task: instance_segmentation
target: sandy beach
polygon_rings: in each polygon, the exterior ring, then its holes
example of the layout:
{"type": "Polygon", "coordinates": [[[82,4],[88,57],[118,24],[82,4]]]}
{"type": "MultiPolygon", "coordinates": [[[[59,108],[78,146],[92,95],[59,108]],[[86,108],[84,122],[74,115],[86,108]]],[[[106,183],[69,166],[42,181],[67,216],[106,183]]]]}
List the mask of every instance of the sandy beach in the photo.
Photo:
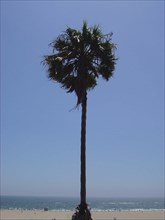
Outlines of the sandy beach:
{"type": "MultiPolygon", "coordinates": [[[[2,209],[0,214],[0,219],[3,220],[50,220],[54,219],[59,220],[71,220],[71,215],[72,217],[73,212],[69,211],[57,211],[51,210],[53,211],[35,210],[8,210],[2,209]]],[[[92,211],[92,216],[93,220],[165,220],[165,211],[161,210],[159,211],[92,211]]]]}

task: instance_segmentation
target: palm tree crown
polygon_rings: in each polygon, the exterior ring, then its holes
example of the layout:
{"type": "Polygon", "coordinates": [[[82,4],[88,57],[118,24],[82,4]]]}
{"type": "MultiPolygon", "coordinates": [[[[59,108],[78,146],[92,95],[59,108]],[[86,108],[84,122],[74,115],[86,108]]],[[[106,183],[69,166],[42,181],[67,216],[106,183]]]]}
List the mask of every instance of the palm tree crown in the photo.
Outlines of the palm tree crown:
{"type": "Polygon", "coordinates": [[[83,22],[83,26],[81,31],[71,28],[67,28],[65,32],[60,35],[50,44],[53,48],[53,54],[44,57],[44,64],[48,66],[48,77],[53,80],[61,84],[63,88],[67,90],[67,92],[75,92],[77,96],[77,105],[81,104],[82,102],[84,92],[94,88],[97,84],[96,80],[100,75],[103,79],[108,80],[112,76],[115,68],[115,63],[116,59],[114,55],[115,44],[112,43],[111,40],[112,33],[107,35],[103,35],[99,26],[87,27],[87,22],[83,22]]]}

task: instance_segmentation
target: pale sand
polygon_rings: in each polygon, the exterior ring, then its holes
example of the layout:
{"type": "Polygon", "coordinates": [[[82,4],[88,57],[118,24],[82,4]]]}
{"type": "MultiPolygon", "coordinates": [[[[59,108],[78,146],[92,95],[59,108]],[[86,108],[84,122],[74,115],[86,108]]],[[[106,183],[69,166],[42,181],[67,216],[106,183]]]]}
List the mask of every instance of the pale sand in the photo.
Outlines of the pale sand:
{"type": "MultiPolygon", "coordinates": [[[[33,210],[0,210],[0,219],[3,220],[50,220],[54,219],[59,220],[71,220],[71,219],[73,212],[69,211],[53,211],[33,210]]],[[[97,211],[91,211],[93,220],[115,220],[113,219],[120,220],[165,220],[165,211],[161,210],[159,211],[108,211],[99,212],[97,211]]]]}

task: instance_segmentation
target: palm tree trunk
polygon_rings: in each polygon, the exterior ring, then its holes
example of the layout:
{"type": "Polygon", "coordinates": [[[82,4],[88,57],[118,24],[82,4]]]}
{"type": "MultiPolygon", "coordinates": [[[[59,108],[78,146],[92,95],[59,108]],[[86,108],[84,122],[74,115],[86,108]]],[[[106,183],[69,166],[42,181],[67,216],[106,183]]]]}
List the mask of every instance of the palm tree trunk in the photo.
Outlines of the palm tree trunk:
{"type": "Polygon", "coordinates": [[[80,198],[81,202],[80,205],[85,206],[84,208],[86,208],[86,120],[87,104],[87,91],[85,91],[84,96],[82,102],[82,110],[81,127],[81,170],[80,181],[81,185],[80,194],[80,198]]]}

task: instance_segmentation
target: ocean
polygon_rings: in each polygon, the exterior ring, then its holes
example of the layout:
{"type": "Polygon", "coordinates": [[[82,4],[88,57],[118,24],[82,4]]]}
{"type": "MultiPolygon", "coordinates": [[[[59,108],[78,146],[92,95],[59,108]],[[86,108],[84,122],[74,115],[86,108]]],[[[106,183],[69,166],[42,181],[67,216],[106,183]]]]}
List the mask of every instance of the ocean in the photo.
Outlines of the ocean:
{"type": "MultiPolygon", "coordinates": [[[[43,197],[18,196],[1,196],[1,209],[20,209],[33,210],[35,209],[42,210],[46,208],[49,210],[59,210],[63,211],[70,210],[74,210],[77,206],[79,204],[79,200],[80,199],[76,198],[43,197]]],[[[121,210],[119,211],[128,210],[132,211],[149,210],[161,210],[165,209],[165,200],[162,198],[89,198],[88,200],[88,204],[91,209],[97,211],[106,211],[121,210]]]]}

